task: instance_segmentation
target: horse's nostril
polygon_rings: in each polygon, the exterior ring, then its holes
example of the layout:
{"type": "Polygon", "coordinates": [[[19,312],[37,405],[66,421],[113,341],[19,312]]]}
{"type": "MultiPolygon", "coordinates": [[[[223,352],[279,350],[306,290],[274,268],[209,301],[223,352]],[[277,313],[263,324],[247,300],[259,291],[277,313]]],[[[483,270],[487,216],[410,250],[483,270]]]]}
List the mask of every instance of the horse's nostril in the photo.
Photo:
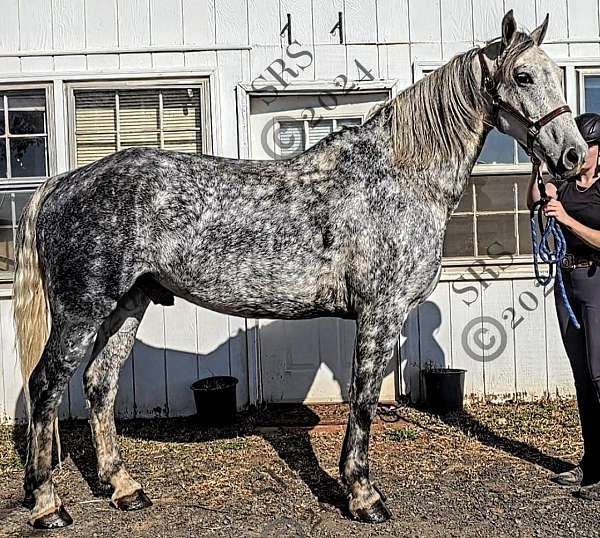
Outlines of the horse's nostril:
{"type": "Polygon", "coordinates": [[[566,152],[565,157],[565,164],[567,168],[571,168],[575,166],[579,163],[579,156],[575,148],[571,148],[566,152]]]}

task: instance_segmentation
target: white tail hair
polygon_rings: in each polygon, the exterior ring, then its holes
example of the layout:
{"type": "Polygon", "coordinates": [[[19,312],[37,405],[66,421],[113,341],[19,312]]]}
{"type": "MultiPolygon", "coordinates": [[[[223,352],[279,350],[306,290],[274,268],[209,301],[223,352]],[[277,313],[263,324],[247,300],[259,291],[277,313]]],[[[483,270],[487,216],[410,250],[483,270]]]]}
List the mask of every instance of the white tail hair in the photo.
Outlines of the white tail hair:
{"type": "MultiPolygon", "coordinates": [[[[39,211],[48,195],[55,189],[61,176],[56,176],[38,188],[23,211],[19,225],[15,249],[16,266],[13,293],[13,307],[16,330],[16,345],[20,363],[28,415],[31,423],[31,406],[29,390],[29,379],[40,359],[49,336],[50,321],[45,280],[38,251],[36,227],[39,211]]],[[[57,423],[55,423],[55,431],[60,462],[60,446],[57,423]]]]}

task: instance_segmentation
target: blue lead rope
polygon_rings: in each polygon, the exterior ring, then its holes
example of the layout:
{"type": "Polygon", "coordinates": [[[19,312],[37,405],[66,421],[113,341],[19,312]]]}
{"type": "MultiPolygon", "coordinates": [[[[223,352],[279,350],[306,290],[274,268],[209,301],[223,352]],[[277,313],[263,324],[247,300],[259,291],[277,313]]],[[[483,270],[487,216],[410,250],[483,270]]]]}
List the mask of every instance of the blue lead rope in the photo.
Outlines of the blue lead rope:
{"type": "Polygon", "coordinates": [[[552,280],[556,270],[556,281],[558,285],[561,299],[568,312],[570,320],[576,328],[580,330],[580,325],[571,306],[565,287],[561,267],[561,263],[566,254],[566,241],[560,225],[553,216],[548,218],[544,225],[543,208],[549,200],[546,194],[545,186],[539,170],[534,163],[534,171],[537,175],[538,186],[541,197],[540,201],[535,202],[530,211],[531,223],[531,232],[533,248],[533,261],[536,281],[542,286],[548,285],[552,280]],[[540,272],[540,263],[548,264],[548,275],[544,276],[540,272]],[[542,231],[542,236],[538,243],[538,229],[542,231]],[[554,250],[551,244],[551,237],[554,241],[554,250]]]}

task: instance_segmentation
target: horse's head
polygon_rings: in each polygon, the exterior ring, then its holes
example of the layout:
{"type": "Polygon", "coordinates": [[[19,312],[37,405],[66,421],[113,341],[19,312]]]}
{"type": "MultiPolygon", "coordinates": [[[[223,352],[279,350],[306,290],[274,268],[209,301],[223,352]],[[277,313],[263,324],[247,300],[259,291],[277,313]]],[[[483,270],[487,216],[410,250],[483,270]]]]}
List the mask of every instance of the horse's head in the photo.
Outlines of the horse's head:
{"type": "Polygon", "coordinates": [[[565,100],[560,69],[540,47],[548,26],[548,15],[539,27],[529,34],[519,32],[511,9],[504,17],[502,24],[502,37],[486,46],[479,54],[479,59],[483,86],[491,105],[492,113],[491,121],[500,131],[512,136],[536,158],[545,163],[552,174],[565,178],[577,174],[585,158],[587,146],[580,134],[565,100]]]}

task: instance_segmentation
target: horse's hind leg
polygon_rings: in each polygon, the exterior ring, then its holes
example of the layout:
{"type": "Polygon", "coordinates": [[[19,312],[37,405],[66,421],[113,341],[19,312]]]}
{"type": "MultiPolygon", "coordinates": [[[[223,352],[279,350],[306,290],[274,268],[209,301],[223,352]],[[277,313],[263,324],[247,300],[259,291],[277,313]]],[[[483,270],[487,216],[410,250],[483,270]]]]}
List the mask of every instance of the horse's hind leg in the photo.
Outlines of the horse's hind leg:
{"type": "Polygon", "coordinates": [[[132,510],[144,508],[152,504],[144,493],[140,484],[131,478],[122,461],[117,443],[114,415],[114,405],[118,387],[119,373],[134,344],[136,332],[150,300],[139,288],[134,287],[119,303],[117,308],[105,322],[100,329],[89,364],[84,375],[84,387],[90,410],[90,421],[93,439],[97,454],[98,474],[101,483],[109,484],[113,487],[112,502],[117,508],[124,510],[132,510]]]}
{"type": "Polygon", "coordinates": [[[69,380],[89,349],[98,329],[91,321],[66,322],[61,319],[54,319],[51,331],[42,355],[29,380],[30,418],[28,437],[28,452],[25,475],[26,503],[33,503],[30,521],[35,528],[53,528],[64,527],[72,522],[54,489],[51,476],[51,464],[53,425],[62,396],[69,380]]]}

